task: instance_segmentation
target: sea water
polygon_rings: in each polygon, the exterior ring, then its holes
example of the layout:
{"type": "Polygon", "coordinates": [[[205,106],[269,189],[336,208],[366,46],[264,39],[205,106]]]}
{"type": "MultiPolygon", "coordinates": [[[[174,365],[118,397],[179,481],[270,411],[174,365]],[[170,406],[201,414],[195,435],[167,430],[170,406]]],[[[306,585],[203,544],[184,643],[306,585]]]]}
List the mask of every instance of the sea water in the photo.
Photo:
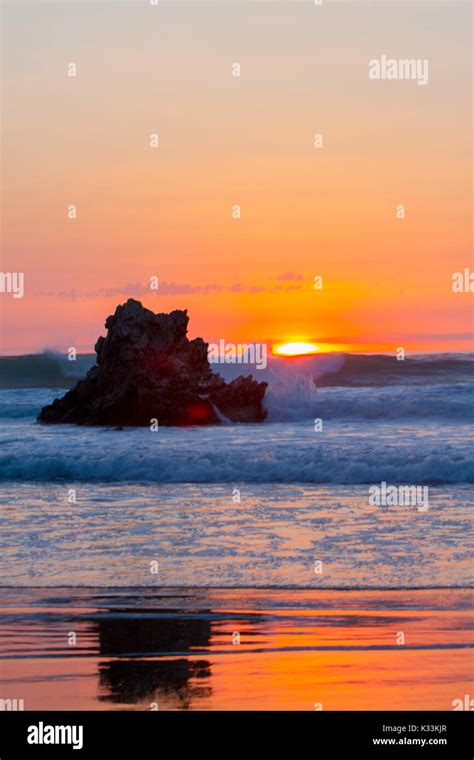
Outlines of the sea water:
{"type": "Polygon", "coordinates": [[[312,365],[305,364],[301,372],[288,371],[289,363],[269,367],[267,401],[268,421],[250,426],[225,424],[203,428],[116,429],[36,424],[37,413],[63,391],[44,389],[0,390],[1,572],[3,585],[275,587],[334,588],[402,588],[461,587],[473,582],[469,567],[469,519],[474,471],[470,430],[473,414],[473,397],[469,362],[440,357],[435,361],[420,357],[416,371],[408,372],[402,363],[388,374],[369,363],[371,372],[349,372],[342,386],[314,388],[312,365]],[[421,511],[411,504],[370,504],[370,488],[381,483],[429,488],[429,509],[421,511]]]}

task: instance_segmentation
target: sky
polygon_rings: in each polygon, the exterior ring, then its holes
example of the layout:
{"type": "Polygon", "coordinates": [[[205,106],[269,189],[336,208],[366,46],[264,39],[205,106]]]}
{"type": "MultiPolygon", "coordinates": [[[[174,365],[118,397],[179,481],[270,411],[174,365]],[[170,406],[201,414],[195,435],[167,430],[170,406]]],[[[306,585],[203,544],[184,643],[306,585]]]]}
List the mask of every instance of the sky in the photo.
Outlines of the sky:
{"type": "Polygon", "coordinates": [[[457,1],[333,2],[250,0],[209,2],[172,0],[92,1],[31,2],[3,0],[2,119],[2,272],[24,272],[24,298],[0,292],[2,354],[19,354],[47,349],[91,351],[108,315],[130,296],[157,312],[187,307],[190,316],[189,335],[211,341],[313,341],[324,350],[379,351],[460,351],[472,349],[472,294],[452,292],[452,274],[472,266],[470,3],[457,1]],[[368,61],[382,56],[429,59],[429,82],[424,86],[413,80],[369,80],[368,61]],[[158,134],[159,148],[150,147],[150,134],[158,134]],[[67,76],[70,62],[77,65],[77,76],[67,76]],[[69,205],[76,205],[77,218],[68,219],[69,205]],[[149,288],[151,277],[159,278],[158,291],[149,288]],[[322,147],[314,147],[314,135],[322,135],[322,147]],[[404,206],[405,218],[396,218],[399,204],[404,206]],[[233,218],[233,206],[240,205],[240,219],[233,218]],[[315,277],[322,277],[322,289],[314,289],[315,277]],[[232,75],[238,62],[241,76],[232,75]]]}

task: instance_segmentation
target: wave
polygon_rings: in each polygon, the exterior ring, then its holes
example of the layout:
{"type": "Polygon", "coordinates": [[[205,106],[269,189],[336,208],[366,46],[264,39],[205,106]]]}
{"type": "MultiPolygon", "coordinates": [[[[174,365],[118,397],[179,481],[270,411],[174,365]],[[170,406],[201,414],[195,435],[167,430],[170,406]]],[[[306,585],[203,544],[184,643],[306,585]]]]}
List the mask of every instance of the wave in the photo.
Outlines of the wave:
{"type": "Polygon", "coordinates": [[[44,354],[38,355],[8,356],[0,356],[0,388],[69,388],[81,377],[85,375],[94,362],[94,357],[90,355],[78,355],[75,362],[71,362],[63,355],[51,352],[45,352],[44,354]]]}
{"type": "Polygon", "coordinates": [[[415,426],[374,422],[357,426],[325,423],[323,434],[315,432],[312,425],[306,423],[228,426],[193,429],[162,428],[156,435],[144,428],[119,431],[68,426],[34,426],[24,423],[15,428],[17,436],[3,434],[0,447],[0,480],[22,481],[198,483],[311,483],[358,484],[382,482],[416,484],[474,482],[474,457],[465,426],[458,435],[437,425],[415,426]]]}
{"type": "Polygon", "coordinates": [[[64,389],[23,389],[0,389],[0,419],[30,419],[34,422],[42,407],[52,402],[57,397],[62,395],[67,391],[64,389]]]}
{"type": "Polygon", "coordinates": [[[391,484],[453,484],[474,482],[474,464],[467,458],[455,456],[442,456],[440,452],[412,461],[407,460],[407,451],[402,457],[382,456],[375,451],[371,457],[354,461],[333,453],[329,455],[321,452],[318,460],[301,450],[291,457],[291,450],[279,451],[269,456],[267,451],[244,457],[221,453],[211,456],[187,457],[178,463],[165,456],[123,457],[114,453],[101,460],[81,460],[59,453],[45,457],[30,455],[28,462],[16,457],[0,457],[0,481],[42,482],[161,483],[167,484],[188,483],[208,483],[327,484],[350,485],[379,483],[385,481],[391,484]]]}
{"type": "Polygon", "coordinates": [[[268,357],[268,366],[264,369],[257,369],[250,364],[216,365],[216,368],[225,379],[232,379],[238,375],[252,373],[257,380],[266,380],[270,385],[291,382],[296,378],[307,378],[320,388],[327,387],[382,387],[395,385],[410,386],[427,386],[435,384],[460,383],[472,382],[474,367],[474,354],[437,354],[413,355],[400,362],[395,356],[381,355],[361,355],[341,353],[329,353],[311,356],[287,358],[272,356],[268,357]]]}
{"type": "MultiPolygon", "coordinates": [[[[316,387],[312,377],[305,374],[290,374],[279,371],[269,383],[264,400],[264,406],[268,414],[267,422],[292,422],[316,419],[357,421],[372,420],[435,419],[458,422],[474,420],[474,386],[470,383],[445,384],[422,386],[391,385],[384,387],[352,387],[348,388],[316,387]]],[[[0,391],[0,420],[28,419],[34,421],[43,406],[52,402],[54,398],[62,395],[63,391],[48,389],[9,389],[0,391]]],[[[229,422],[222,418],[223,423],[229,422]]]]}
{"type": "MultiPolygon", "coordinates": [[[[401,362],[393,355],[361,355],[335,352],[311,356],[287,358],[269,355],[267,367],[263,370],[249,364],[216,364],[211,367],[228,380],[242,374],[253,374],[256,379],[276,382],[285,375],[310,377],[320,387],[373,387],[391,385],[426,385],[450,382],[468,382],[472,377],[474,366],[474,355],[470,353],[457,353],[409,355],[401,362]]],[[[73,363],[65,355],[47,349],[43,354],[18,356],[0,357],[0,388],[69,388],[91,368],[95,361],[95,354],[78,354],[73,363]]]]}
{"type": "Polygon", "coordinates": [[[436,385],[424,387],[391,386],[382,388],[314,388],[314,384],[306,378],[301,378],[296,382],[275,384],[268,388],[264,405],[268,412],[268,421],[293,421],[317,418],[328,420],[400,420],[416,418],[441,419],[452,421],[465,421],[474,419],[474,388],[471,384],[447,385],[436,385]]]}
{"type": "Polygon", "coordinates": [[[472,382],[474,366],[474,354],[438,354],[410,355],[400,362],[395,356],[379,355],[365,355],[343,354],[343,361],[337,370],[324,372],[318,381],[319,387],[338,386],[374,387],[392,385],[420,385],[424,386],[449,382],[472,382]]]}
{"type": "Polygon", "coordinates": [[[474,415],[473,356],[460,354],[426,355],[399,361],[393,356],[361,356],[345,354],[327,354],[288,360],[271,356],[265,370],[256,370],[246,366],[226,365],[218,370],[228,381],[240,374],[252,372],[256,379],[266,381],[268,386],[263,403],[268,413],[268,421],[291,421],[322,417],[329,419],[402,419],[406,417],[443,418],[453,420],[472,419],[474,415]]]}

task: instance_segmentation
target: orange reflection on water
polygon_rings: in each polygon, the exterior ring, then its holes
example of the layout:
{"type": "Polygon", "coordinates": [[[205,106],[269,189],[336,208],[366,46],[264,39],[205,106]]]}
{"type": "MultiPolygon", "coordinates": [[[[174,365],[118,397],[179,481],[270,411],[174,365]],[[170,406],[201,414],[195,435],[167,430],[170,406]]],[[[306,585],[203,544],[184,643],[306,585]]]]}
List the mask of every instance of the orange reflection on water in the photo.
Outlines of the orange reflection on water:
{"type": "Polygon", "coordinates": [[[24,699],[26,710],[134,709],[149,710],[154,702],[162,709],[293,710],[375,710],[452,710],[452,702],[469,692],[472,668],[469,631],[471,598],[467,590],[410,591],[188,590],[176,590],[93,593],[70,599],[68,590],[50,592],[42,607],[41,593],[33,591],[22,606],[6,603],[0,629],[0,697],[24,699]],[[69,646],[68,633],[76,631],[77,645],[69,646]]]}

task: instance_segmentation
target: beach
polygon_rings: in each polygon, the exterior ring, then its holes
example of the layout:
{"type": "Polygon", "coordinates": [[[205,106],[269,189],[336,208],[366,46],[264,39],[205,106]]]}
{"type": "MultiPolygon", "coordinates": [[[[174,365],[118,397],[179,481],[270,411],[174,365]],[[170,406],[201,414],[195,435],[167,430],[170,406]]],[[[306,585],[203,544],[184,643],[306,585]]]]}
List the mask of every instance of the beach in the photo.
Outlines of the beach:
{"type": "Polygon", "coordinates": [[[0,645],[2,693],[24,700],[24,710],[452,710],[453,700],[463,697],[467,689],[466,676],[471,670],[472,593],[465,590],[319,591],[315,590],[191,589],[32,589],[28,591],[0,589],[1,628],[0,645]],[[69,645],[71,631],[77,633],[76,645],[69,645]],[[406,636],[404,645],[396,644],[401,631],[406,636]]]}
{"type": "Polygon", "coordinates": [[[341,386],[314,388],[312,363],[288,378],[286,367],[272,366],[273,385],[267,401],[268,420],[262,424],[223,424],[204,427],[147,429],[37,424],[38,409],[59,394],[55,388],[0,390],[0,463],[2,531],[0,561],[0,699],[24,699],[25,709],[131,709],[448,710],[469,692],[472,672],[472,549],[473,463],[471,434],[472,398],[469,358],[413,359],[407,372],[400,363],[358,359],[341,386]],[[411,489],[424,497],[420,504],[400,498],[411,489]]]}

